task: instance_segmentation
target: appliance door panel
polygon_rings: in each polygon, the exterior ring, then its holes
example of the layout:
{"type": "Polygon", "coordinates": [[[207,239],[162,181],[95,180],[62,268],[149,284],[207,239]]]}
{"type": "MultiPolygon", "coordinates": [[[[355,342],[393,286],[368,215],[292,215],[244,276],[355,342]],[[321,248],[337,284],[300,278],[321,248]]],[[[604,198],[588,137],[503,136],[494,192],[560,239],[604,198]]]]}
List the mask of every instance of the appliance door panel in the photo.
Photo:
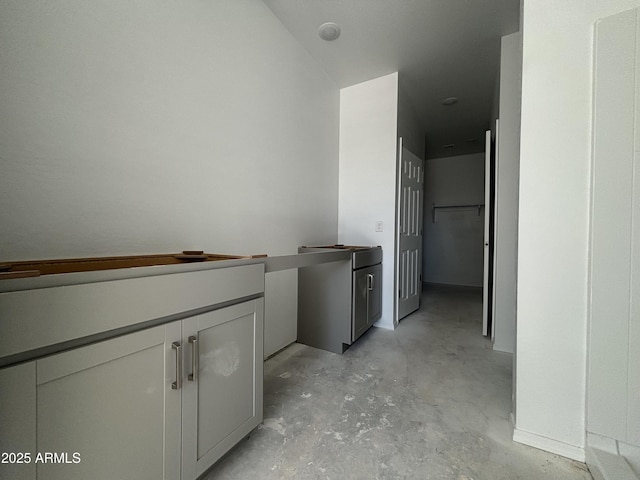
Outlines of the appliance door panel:
{"type": "Polygon", "coordinates": [[[370,326],[381,318],[382,312],[382,265],[378,264],[367,269],[370,276],[368,289],[368,325],[370,326]]]}
{"type": "Polygon", "coordinates": [[[369,276],[368,278],[369,268],[353,271],[353,297],[352,332],[352,342],[365,332],[369,326],[368,317],[368,312],[369,292],[368,288],[369,282],[369,276]]]}
{"type": "Polygon", "coordinates": [[[352,341],[354,341],[364,333],[381,315],[381,264],[353,271],[353,306],[352,341]]]}

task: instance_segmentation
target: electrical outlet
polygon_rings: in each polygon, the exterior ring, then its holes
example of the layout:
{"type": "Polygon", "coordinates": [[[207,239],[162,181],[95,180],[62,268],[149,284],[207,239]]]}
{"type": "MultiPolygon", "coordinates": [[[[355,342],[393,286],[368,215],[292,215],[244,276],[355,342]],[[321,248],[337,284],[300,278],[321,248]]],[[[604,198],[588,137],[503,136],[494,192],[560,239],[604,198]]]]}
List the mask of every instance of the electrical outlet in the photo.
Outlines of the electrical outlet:
{"type": "Polygon", "coordinates": [[[375,224],[375,231],[378,232],[383,232],[383,221],[376,221],[375,224]]]}

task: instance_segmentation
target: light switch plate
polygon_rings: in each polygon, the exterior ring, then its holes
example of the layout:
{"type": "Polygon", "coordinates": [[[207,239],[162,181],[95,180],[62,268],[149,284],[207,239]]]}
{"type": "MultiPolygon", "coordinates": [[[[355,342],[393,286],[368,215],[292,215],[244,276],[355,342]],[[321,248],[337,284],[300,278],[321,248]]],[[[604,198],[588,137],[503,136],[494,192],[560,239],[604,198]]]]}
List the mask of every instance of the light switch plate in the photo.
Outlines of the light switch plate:
{"type": "Polygon", "coordinates": [[[383,232],[383,221],[376,221],[375,224],[375,231],[378,232],[383,232]]]}

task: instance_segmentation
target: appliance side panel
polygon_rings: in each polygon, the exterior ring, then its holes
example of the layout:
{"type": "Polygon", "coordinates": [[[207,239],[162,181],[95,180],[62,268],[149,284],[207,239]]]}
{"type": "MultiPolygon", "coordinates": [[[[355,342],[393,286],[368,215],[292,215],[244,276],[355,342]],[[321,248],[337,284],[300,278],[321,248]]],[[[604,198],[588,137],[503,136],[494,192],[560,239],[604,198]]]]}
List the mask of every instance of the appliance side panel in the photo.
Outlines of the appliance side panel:
{"type": "Polygon", "coordinates": [[[305,344],[337,353],[343,353],[343,344],[351,344],[351,265],[347,262],[333,262],[299,269],[298,276],[298,341],[305,344]]]}

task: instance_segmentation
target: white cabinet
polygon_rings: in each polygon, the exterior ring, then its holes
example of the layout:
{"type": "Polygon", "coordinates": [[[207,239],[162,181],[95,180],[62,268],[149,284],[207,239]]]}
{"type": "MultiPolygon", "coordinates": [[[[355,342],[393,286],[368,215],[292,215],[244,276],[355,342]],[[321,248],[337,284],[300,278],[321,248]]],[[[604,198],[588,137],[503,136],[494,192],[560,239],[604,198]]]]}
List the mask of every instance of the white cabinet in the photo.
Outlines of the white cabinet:
{"type": "Polygon", "coordinates": [[[173,479],[194,480],[262,421],[263,298],[256,299],[93,344],[0,370],[0,447],[3,452],[30,452],[30,463],[20,465],[0,464],[0,478],[53,480],[118,479],[144,480],[173,479]],[[37,453],[63,453],[64,463],[36,462],[37,453]]]}

